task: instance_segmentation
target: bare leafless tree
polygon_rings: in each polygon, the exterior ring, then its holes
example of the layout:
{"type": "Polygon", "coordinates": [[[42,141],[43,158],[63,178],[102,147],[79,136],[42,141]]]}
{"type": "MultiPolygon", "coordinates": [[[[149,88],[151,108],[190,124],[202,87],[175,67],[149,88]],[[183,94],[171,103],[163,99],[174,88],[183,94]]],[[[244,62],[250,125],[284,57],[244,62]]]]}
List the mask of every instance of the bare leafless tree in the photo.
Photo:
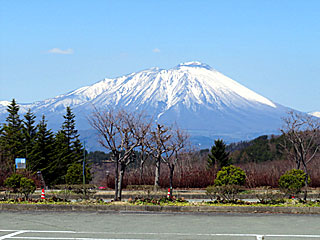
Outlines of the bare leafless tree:
{"type": "Polygon", "coordinates": [[[160,140],[162,147],[164,151],[164,154],[162,154],[161,159],[168,167],[169,169],[169,181],[170,195],[169,193],[170,198],[172,198],[173,190],[173,179],[175,168],[178,162],[179,158],[179,156],[185,148],[187,144],[188,136],[185,132],[178,128],[174,128],[176,129],[171,129],[171,135],[172,137],[167,141],[162,141],[161,137],[160,140]]]}
{"type": "Polygon", "coordinates": [[[143,176],[144,172],[144,165],[146,161],[149,157],[148,151],[147,150],[147,146],[145,140],[146,139],[142,139],[141,145],[140,148],[140,155],[139,162],[140,160],[139,167],[139,184],[142,185],[144,184],[143,176]]]}
{"type": "Polygon", "coordinates": [[[115,194],[114,201],[121,201],[123,178],[125,173],[126,167],[136,159],[135,153],[135,149],[139,147],[147,132],[146,125],[144,124],[145,116],[143,113],[139,114],[134,114],[124,110],[118,110],[110,109],[103,111],[95,110],[89,121],[92,127],[97,130],[100,137],[99,143],[112,153],[112,159],[115,163],[115,194]]]}
{"type": "Polygon", "coordinates": [[[165,144],[170,140],[172,136],[169,128],[164,126],[165,125],[157,124],[155,128],[154,129],[150,131],[150,137],[149,137],[147,142],[149,155],[154,159],[155,163],[155,176],[154,187],[154,191],[158,191],[160,184],[160,169],[162,157],[166,150],[163,146],[165,144]]]}
{"type": "MultiPolygon", "coordinates": [[[[306,173],[305,184],[306,188],[308,185],[308,180],[309,176],[308,171],[308,164],[315,156],[319,149],[320,145],[319,141],[320,135],[320,121],[313,117],[305,114],[302,114],[292,111],[288,113],[288,117],[284,118],[284,126],[281,130],[285,138],[284,144],[282,145],[289,157],[295,161],[297,169],[303,168],[304,172],[306,173]]],[[[307,196],[307,190],[305,187],[305,191],[304,200],[307,196]]]]}
{"type": "Polygon", "coordinates": [[[140,138],[140,142],[138,150],[140,151],[139,161],[139,172],[140,176],[139,177],[139,181],[140,185],[143,184],[143,179],[144,165],[146,161],[149,157],[148,144],[148,138],[150,134],[150,131],[152,123],[152,119],[145,119],[145,121],[140,121],[138,125],[136,125],[140,138]]]}

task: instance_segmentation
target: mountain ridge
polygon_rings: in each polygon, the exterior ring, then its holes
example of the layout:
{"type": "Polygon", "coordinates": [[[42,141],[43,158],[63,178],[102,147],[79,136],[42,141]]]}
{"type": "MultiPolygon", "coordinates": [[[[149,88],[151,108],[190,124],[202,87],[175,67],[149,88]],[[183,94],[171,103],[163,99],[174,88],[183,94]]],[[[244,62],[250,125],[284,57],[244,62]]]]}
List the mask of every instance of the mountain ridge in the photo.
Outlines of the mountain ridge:
{"type": "MultiPolygon", "coordinates": [[[[82,87],[43,101],[38,101],[31,104],[21,104],[21,113],[26,112],[29,107],[38,117],[43,114],[47,116],[49,126],[54,129],[59,128],[62,122],[65,108],[70,105],[76,116],[78,129],[86,131],[91,129],[87,120],[94,107],[103,108],[110,106],[128,109],[132,111],[145,111],[157,121],[167,124],[175,123],[190,133],[194,139],[204,139],[211,141],[217,137],[222,137],[228,141],[246,140],[265,134],[276,134],[281,126],[281,119],[290,109],[274,102],[258,94],[219,72],[205,63],[194,61],[182,63],[170,69],[151,68],[114,78],[106,78],[91,85],[82,87]]],[[[8,101],[0,101],[0,122],[4,121],[4,110],[8,101]]],[[[200,147],[205,145],[199,140],[200,147]]]]}

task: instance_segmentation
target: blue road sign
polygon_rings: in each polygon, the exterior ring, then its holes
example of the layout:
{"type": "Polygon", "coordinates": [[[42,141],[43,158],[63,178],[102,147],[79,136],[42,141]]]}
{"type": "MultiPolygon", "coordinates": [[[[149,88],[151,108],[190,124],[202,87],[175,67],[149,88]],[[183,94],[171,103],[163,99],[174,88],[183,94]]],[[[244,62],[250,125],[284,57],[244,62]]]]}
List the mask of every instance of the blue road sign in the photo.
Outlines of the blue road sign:
{"type": "Polygon", "coordinates": [[[16,169],[25,169],[26,167],[26,158],[15,158],[15,161],[16,169]]]}

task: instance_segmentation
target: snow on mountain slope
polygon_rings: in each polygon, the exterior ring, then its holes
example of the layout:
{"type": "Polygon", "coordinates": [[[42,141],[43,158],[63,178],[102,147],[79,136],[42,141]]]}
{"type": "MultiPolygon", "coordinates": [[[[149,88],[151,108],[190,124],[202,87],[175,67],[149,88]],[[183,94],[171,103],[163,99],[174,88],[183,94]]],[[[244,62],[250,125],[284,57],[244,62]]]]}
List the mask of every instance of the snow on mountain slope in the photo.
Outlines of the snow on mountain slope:
{"type": "MultiPolygon", "coordinates": [[[[83,130],[90,129],[87,118],[91,113],[94,106],[100,109],[108,106],[146,112],[156,120],[167,124],[176,123],[182,128],[188,130],[195,139],[206,139],[210,141],[216,137],[222,137],[227,140],[245,140],[263,134],[276,133],[281,125],[281,119],[289,109],[275,103],[245,87],[215,70],[208,65],[198,62],[186,62],[168,70],[153,68],[112,79],[107,78],[90,86],[83,87],[71,92],[49,99],[31,104],[21,104],[21,110],[23,114],[29,107],[38,116],[45,114],[49,121],[49,125],[55,129],[60,127],[67,106],[71,106],[77,118],[78,128],[83,130]]],[[[0,102],[0,121],[3,121],[7,102],[0,102]]]]}
{"type": "Polygon", "coordinates": [[[308,113],[316,117],[320,118],[320,112],[311,112],[313,113],[308,113]]]}
{"type": "Polygon", "coordinates": [[[200,63],[195,62],[178,65],[176,68],[167,70],[152,69],[115,79],[105,79],[104,81],[82,90],[81,94],[86,96],[90,99],[97,98],[92,102],[97,103],[106,101],[116,105],[120,103],[127,107],[132,103],[137,106],[147,104],[155,107],[160,102],[166,105],[164,111],[169,109],[177,103],[182,101],[187,108],[193,108],[194,104],[207,105],[210,109],[214,104],[221,108],[223,104],[230,107],[238,107],[258,103],[267,105],[273,107],[277,107],[272,102],[265,98],[244,87],[231,79],[214,70],[207,67],[200,63]],[[96,94],[98,89],[101,94],[96,94]]]}

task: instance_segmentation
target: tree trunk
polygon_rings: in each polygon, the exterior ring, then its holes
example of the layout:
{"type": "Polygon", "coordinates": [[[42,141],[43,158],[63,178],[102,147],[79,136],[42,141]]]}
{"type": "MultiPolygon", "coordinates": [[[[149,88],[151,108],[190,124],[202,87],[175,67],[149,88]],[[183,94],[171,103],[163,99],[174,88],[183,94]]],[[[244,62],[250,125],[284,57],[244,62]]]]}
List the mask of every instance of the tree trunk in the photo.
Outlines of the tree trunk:
{"type": "Polygon", "coordinates": [[[121,201],[122,193],[122,189],[123,179],[125,171],[125,165],[121,165],[120,174],[119,173],[118,188],[117,201],[121,201]]]}
{"type": "Polygon", "coordinates": [[[119,171],[119,163],[117,158],[116,162],[115,173],[115,192],[114,201],[119,201],[118,198],[118,187],[119,171]]]}
{"type": "Polygon", "coordinates": [[[155,177],[154,187],[154,191],[157,191],[159,189],[160,185],[160,165],[161,161],[160,157],[156,159],[155,177]]]}
{"type": "Polygon", "coordinates": [[[169,181],[170,186],[169,184],[170,190],[170,196],[169,194],[170,200],[173,196],[173,181],[174,169],[174,165],[170,165],[170,164],[168,165],[170,172],[170,183],[169,181]]]}
{"type": "Polygon", "coordinates": [[[144,161],[141,160],[140,165],[140,177],[139,182],[141,186],[144,182],[143,181],[143,172],[144,168],[143,170],[144,165],[144,161]]]}
{"type": "Polygon", "coordinates": [[[304,201],[308,200],[307,199],[307,195],[308,183],[308,178],[309,178],[306,164],[303,160],[303,162],[304,170],[306,175],[305,178],[305,184],[304,197],[304,201]]]}
{"type": "Polygon", "coordinates": [[[300,161],[297,161],[297,169],[300,169],[300,161]]]}

